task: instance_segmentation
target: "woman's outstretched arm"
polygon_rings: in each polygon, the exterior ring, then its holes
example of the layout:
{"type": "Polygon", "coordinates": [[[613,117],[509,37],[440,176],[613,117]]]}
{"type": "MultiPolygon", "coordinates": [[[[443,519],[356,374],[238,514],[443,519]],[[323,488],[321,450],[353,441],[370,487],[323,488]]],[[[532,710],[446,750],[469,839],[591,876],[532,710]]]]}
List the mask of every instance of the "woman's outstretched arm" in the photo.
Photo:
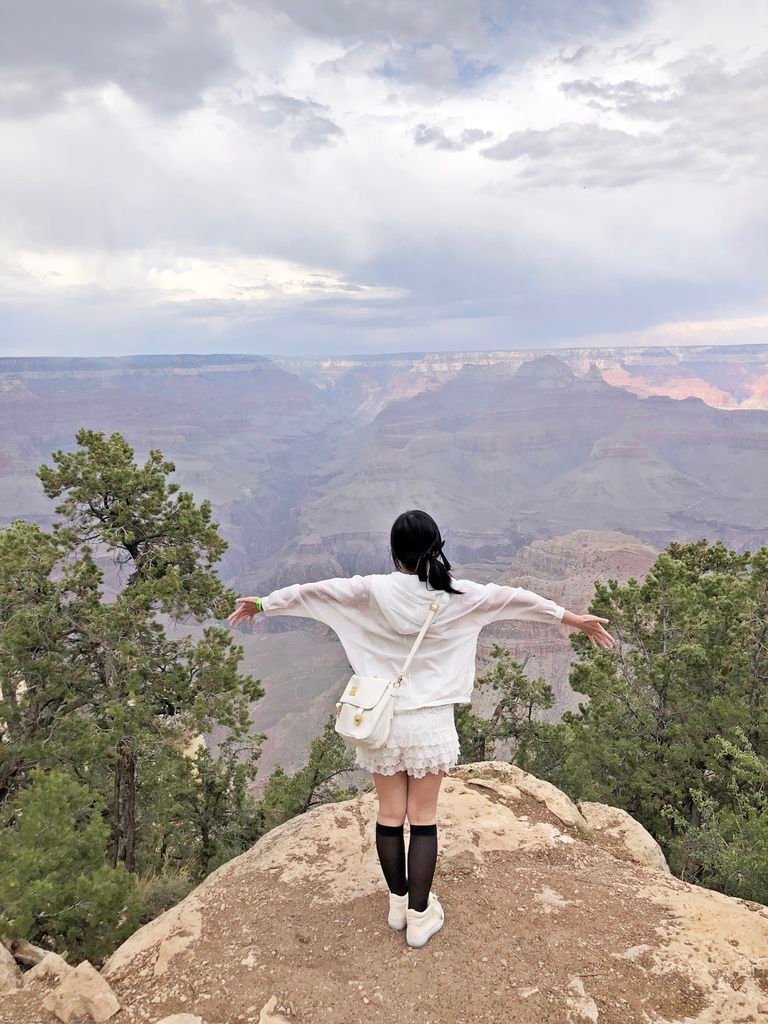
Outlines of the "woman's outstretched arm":
{"type": "Polygon", "coordinates": [[[568,610],[556,602],[528,589],[488,583],[482,587],[482,600],[478,607],[483,616],[485,624],[506,619],[517,619],[526,621],[555,622],[580,629],[589,637],[593,645],[612,648],[614,644],[614,638],[602,625],[610,620],[590,614],[578,614],[568,610]]]}
{"type": "Polygon", "coordinates": [[[350,577],[338,577],[314,582],[296,583],[273,591],[264,597],[237,597],[239,606],[229,617],[228,622],[234,626],[245,620],[250,620],[260,612],[267,615],[288,615],[308,617],[334,627],[339,612],[345,609],[363,608],[369,601],[367,578],[360,574],[350,577]]]}

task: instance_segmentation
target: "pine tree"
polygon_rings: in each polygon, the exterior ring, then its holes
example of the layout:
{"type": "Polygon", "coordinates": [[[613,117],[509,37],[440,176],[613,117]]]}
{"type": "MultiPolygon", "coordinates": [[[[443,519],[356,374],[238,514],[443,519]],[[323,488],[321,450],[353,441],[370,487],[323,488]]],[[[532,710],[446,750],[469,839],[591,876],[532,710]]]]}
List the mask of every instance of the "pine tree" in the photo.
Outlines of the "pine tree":
{"type": "Polygon", "coordinates": [[[265,832],[315,805],[347,799],[356,794],[356,787],[339,786],[333,781],[354,769],[354,756],[343,739],[335,730],[335,715],[331,715],[326,721],[322,733],[313,740],[310,746],[306,765],[293,774],[286,773],[280,765],[276,766],[266,783],[259,805],[260,829],[265,832]]]}
{"type": "Polygon", "coordinates": [[[735,742],[719,737],[715,759],[705,774],[711,779],[717,778],[721,792],[728,793],[726,798],[710,796],[702,786],[691,790],[691,796],[698,813],[696,823],[689,821],[676,808],[670,807],[664,812],[678,829],[675,845],[675,861],[681,865],[680,875],[729,895],[768,904],[768,759],[756,753],[744,731],[737,726],[735,742]]]}
{"type": "Polygon", "coordinates": [[[768,548],[737,554],[718,541],[710,546],[704,539],[686,544],[671,543],[661,554],[642,582],[597,581],[590,612],[609,618],[618,646],[613,650],[594,647],[581,633],[570,638],[579,659],[571,666],[571,687],[590,698],[575,712],[566,712],[528,768],[548,779],[576,798],[599,801],[622,807],[640,821],[660,842],[674,871],[691,870],[680,839],[683,831],[701,825],[703,797],[710,809],[736,806],[723,773],[715,770],[724,741],[735,742],[741,730],[757,758],[768,756],[768,548]]]}
{"type": "Polygon", "coordinates": [[[249,705],[264,694],[260,682],[238,672],[243,649],[234,643],[229,628],[206,625],[200,639],[168,637],[160,618],[200,620],[222,618],[234,607],[235,592],[224,588],[212,568],[226,548],[211,517],[210,502],[195,503],[191,495],[166,479],[175,466],[154,449],[143,466],[134,464],[133,451],[122,437],[83,429],[77,433],[78,451],[53,453],[56,470],[43,466],[38,473],[49,497],[65,496],[55,510],[64,517],[48,536],[39,528],[19,521],[0,533],[0,621],[4,640],[0,654],[0,678],[5,682],[0,707],[0,745],[0,799],[24,785],[29,765],[67,765],[75,777],[103,791],[111,811],[110,858],[132,870],[136,867],[138,833],[137,796],[141,765],[151,766],[157,748],[219,726],[235,740],[245,738],[250,730],[249,705]],[[128,580],[112,596],[105,594],[103,565],[129,569],[128,580]]]}
{"type": "Polygon", "coordinates": [[[490,651],[495,664],[475,681],[478,689],[485,687],[493,691],[496,695],[493,709],[488,717],[476,714],[469,705],[457,705],[455,715],[460,744],[462,763],[489,760],[495,758],[497,744],[512,741],[510,761],[523,767],[533,755],[532,751],[539,745],[539,738],[547,734],[547,725],[535,717],[536,712],[554,706],[554,696],[551,686],[540,678],[532,680],[525,675],[526,659],[521,663],[512,658],[510,650],[495,642],[490,651]]]}

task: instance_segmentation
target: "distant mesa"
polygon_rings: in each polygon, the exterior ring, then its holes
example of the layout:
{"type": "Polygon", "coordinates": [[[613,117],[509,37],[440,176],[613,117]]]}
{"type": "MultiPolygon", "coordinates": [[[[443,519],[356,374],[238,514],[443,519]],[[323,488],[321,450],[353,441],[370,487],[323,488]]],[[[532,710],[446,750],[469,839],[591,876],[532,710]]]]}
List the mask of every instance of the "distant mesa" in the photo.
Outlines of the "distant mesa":
{"type": "Polygon", "coordinates": [[[540,358],[532,359],[521,364],[514,376],[520,381],[536,387],[552,389],[572,387],[578,380],[574,373],[566,363],[550,354],[540,358]]]}

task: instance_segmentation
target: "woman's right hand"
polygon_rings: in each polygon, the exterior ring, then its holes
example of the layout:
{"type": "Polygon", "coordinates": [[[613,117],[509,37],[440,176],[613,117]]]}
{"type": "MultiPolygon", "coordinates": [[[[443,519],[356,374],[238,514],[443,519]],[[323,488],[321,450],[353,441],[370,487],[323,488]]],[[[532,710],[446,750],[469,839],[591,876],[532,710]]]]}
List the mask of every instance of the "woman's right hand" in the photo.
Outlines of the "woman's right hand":
{"type": "Polygon", "coordinates": [[[256,597],[238,597],[235,601],[241,604],[235,611],[228,616],[228,621],[231,626],[236,626],[245,621],[251,621],[258,612],[256,601],[256,597]]]}
{"type": "Polygon", "coordinates": [[[591,614],[578,615],[579,621],[577,627],[589,637],[593,646],[600,646],[610,649],[615,645],[615,638],[601,625],[610,621],[608,618],[604,618],[591,614]]]}

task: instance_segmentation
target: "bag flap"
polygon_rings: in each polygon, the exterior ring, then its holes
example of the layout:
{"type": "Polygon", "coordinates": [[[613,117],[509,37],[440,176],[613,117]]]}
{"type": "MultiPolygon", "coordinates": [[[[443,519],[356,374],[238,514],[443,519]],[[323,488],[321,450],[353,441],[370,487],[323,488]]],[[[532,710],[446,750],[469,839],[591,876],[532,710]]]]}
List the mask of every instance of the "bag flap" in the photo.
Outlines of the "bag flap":
{"type": "Polygon", "coordinates": [[[371,709],[382,700],[391,681],[383,677],[370,677],[353,675],[347,685],[339,700],[340,703],[345,703],[364,709],[371,709]]]}

